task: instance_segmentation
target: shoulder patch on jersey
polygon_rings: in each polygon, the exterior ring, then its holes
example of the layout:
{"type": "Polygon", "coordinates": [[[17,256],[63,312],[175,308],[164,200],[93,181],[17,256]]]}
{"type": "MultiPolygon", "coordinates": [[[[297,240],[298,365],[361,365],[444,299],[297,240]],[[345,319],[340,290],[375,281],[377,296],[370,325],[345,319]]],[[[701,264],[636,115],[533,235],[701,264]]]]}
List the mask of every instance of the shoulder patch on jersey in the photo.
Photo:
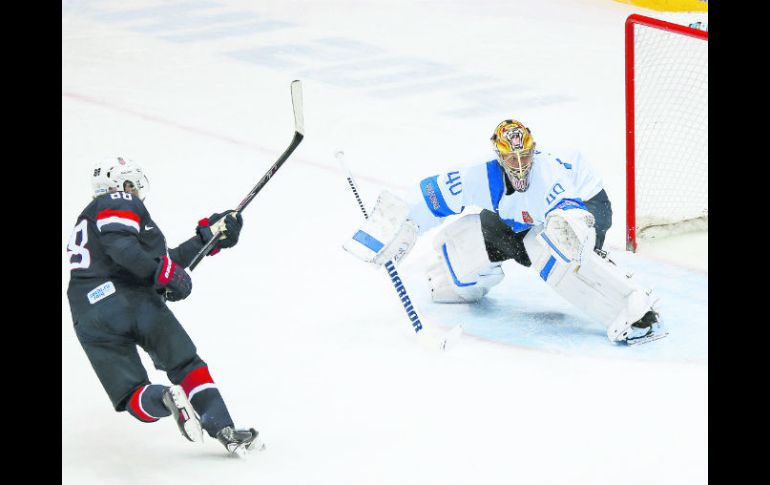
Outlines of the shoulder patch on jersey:
{"type": "Polygon", "coordinates": [[[422,180],[420,183],[420,187],[426,204],[434,216],[439,217],[444,217],[455,214],[449,207],[444,198],[438,185],[438,176],[433,176],[422,180]]]}

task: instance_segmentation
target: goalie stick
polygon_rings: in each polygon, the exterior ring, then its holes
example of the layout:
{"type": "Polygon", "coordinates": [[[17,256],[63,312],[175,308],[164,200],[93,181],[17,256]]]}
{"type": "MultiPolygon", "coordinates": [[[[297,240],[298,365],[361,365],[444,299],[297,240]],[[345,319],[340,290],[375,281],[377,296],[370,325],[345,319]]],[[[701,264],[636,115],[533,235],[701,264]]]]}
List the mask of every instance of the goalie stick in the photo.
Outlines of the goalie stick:
{"type": "MultiPolygon", "coordinates": [[[[240,203],[232,214],[235,218],[236,213],[242,212],[273,176],[293,152],[304,138],[304,126],[303,109],[302,86],[300,80],[293,80],[290,86],[295,125],[295,131],[293,139],[288,147],[248,194],[240,203]]],[[[189,266],[191,272],[199,264],[203,257],[211,251],[220,239],[221,231],[218,231],[196,255],[189,266]]]]}
{"type": "MultiPolygon", "coordinates": [[[[459,324],[446,334],[436,334],[432,328],[426,327],[425,323],[421,320],[409,296],[401,278],[392,260],[388,260],[383,264],[407,314],[414,330],[415,334],[421,342],[425,343],[430,347],[445,350],[449,342],[452,342],[457,339],[462,331],[462,327],[459,324]]],[[[338,150],[335,155],[346,174],[348,183],[365,218],[368,219],[368,213],[363,203],[356,184],[350,171],[344,161],[344,152],[338,150]]]]}

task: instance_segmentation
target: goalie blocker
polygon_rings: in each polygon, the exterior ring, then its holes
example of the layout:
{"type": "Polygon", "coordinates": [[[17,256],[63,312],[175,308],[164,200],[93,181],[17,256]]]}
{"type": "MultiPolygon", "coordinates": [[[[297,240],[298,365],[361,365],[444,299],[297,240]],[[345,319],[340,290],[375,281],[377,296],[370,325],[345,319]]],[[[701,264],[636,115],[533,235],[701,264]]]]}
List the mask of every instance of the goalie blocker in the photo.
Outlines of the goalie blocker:
{"type": "Polygon", "coordinates": [[[382,191],[370,216],[352,238],[343,244],[344,249],[363,261],[379,266],[390,260],[397,262],[408,254],[416,241],[417,233],[417,226],[411,221],[407,219],[409,207],[402,199],[387,191],[382,191]]]}

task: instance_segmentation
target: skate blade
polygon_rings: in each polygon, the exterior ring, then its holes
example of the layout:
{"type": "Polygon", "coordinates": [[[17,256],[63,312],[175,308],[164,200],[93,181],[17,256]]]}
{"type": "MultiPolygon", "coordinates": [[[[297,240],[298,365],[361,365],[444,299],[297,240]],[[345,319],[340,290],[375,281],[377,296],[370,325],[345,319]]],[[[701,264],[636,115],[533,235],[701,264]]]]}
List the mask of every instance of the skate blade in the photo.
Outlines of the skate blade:
{"type": "Polygon", "coordinates": [[[228,450],[231,455],[240,458],[245,458],[249,455],[254,452],[264,451],[266,447],[264,443],[257,437],[253,442],[247,445],[239,445],[233,448],[228,450]]]}
{"type": "Polygon", "coordinates": [[[192,442],[199,443],[203,444],[203,434],[201,425],[197,418],[193,416],[193,418],[187,420],[183,425],[185,437],[192,442]]]}
{"type": "Polygon", "coordinates": [[[626,343],[629,346],[633,346],[637,345],[651,342],[666,337],[669,333],[666,331],[659,332],[654,332],[643,337],[638,338],[631,340],[627,340],[626,343]]]}
{"type": "Polygon", "coordinates": [[[198,417],[188,399],[181,386],[173,386],[170,394],[173,402],[177,409],[180,417],[185,420],[178,424],[184,437],[192,442],[203,443],[203,431],[198,417]]]}

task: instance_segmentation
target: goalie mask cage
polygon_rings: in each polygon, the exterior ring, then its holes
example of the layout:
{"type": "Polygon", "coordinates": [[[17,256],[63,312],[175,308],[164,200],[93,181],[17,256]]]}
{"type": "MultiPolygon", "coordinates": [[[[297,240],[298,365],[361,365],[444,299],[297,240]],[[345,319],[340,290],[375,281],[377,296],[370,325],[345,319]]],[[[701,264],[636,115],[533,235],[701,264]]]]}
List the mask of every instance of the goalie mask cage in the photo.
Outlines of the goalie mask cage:
{"type": "Polygon", "coordinates": [[[625,24],[626,74],[626,242],[627,250],[636,251],[638,238],[658,236],[708,228],[708,33],[703,31],[636,14],[629,16],[625,24]]]}

